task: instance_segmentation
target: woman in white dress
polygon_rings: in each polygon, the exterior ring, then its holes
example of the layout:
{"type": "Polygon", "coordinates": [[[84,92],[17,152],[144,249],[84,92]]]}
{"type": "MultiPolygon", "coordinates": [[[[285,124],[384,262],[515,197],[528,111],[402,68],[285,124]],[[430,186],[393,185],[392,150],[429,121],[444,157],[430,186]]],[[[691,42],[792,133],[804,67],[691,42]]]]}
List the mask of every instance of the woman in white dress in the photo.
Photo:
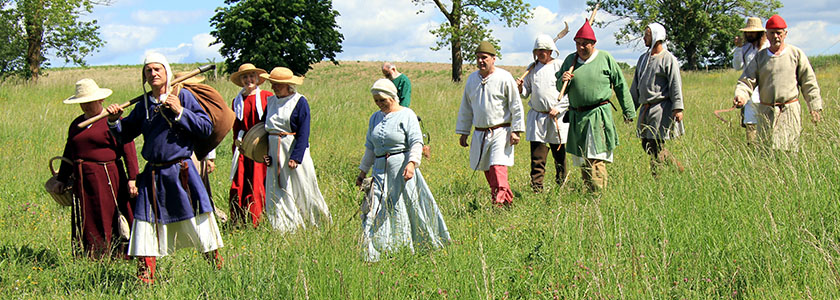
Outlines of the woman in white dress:
{"type": "Polygon", "coordinates": [[[294,76],[290,68],[276,67],[268,74],[259,75],[270,82],[275,95],[267,98],[265,129],[269,134],[269,163],[266,174],[266,215],[269,222],[274,228],[284,232],[293,232],[301,227],[322,225],[331,222],[329,210],[318,186],[314,165],[309,152],[310,110],[307,100],[301,94],[297,93],[295,87],[303,83],[303,77],[294,76]]]}
{"type": "Polygon", "coordinates": [[[368,197],[370,201],[362,204],[362,236],[363,260],[368,261],[378,261],[383,253],[405,247],[409,248],[412,252],[417,248],[437,248],[449,243],[450,237],[441,213],[429,188],[418,168],[422,154],[422,135],[417,117],[411,109],[399,106],[396,87],[390,80],[382,79],[376,81],[371,89],[375,103],[381,109],[371,116],[365,144],[365,153],[359,168],[361,170],[356,180],[357,185],[361,185],[368,170],[372,167],[372,182],[368,197]]]}

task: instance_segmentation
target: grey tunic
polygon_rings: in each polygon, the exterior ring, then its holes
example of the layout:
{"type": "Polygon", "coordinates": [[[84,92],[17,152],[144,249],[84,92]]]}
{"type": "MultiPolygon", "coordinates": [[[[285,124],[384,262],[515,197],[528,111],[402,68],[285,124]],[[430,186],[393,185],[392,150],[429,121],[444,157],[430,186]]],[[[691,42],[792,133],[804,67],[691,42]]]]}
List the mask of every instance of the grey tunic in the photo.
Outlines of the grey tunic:
{"type": "Polygon", "coordinates": [[[684,109],[681,85],[680,68],[677,60],[669,51],[665,50],[653,56],[648,52],[640,56],[630,90],[634,103],[640,109],[637,124],[637,136],[641,138],[662,140],[675,138],[684,134],[685,130],[682,122],[675,122],[671,112],[676,109],[684,109]]]}

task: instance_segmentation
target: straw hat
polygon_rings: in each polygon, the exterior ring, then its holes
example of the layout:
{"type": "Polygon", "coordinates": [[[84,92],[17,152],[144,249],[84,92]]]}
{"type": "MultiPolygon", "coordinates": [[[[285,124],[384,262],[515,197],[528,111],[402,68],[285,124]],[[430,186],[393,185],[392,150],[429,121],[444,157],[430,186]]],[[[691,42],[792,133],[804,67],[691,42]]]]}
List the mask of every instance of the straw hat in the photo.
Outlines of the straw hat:
{"type": "Polygon", "coordinates": [[[749,17],[747,20],[746,27],[740,29],[740,31],[745,32],[761,32],[765,31],[764,27],[762,26],[760,18],[756,17],[749,17]]]}
{"type": "Polygon", "coordinates": [[[304,77],[294,76],[293,72],[289,69],[284,67],[275,67],[270,74],[260,74],[260,77],[266,79],[272,83],[282,83],[294,85],[302,85],[304,77]]]}
{"type": "Polygon", "coordinates": [[[86,103],[107,98],[112,94],[112,89],[100,88],[93,79],[85,78],[76,82],[76,94],[62,101],[66,104],[86,103]]]}
{"type": "Polygon", "coordinates": [[[243,87],[243,83],[241,81],[241,76],[249,72],[257,72],[259,79],[258,85],[264,83],[265,79],[260,75],[268,73],[264,69],[256,68],[253,64],[249,63],[245,63],[240,66],[237,72],[233,73],[230,77],[230,81],[238,86],[243,87]]]}
{"type": "Polygon", "coordinates": [[[265,129],[264,122],[259,122],[254,124],[243,137],[241,145],[243,155],[248,158],[255,161],[263,161],[264,155],[268,154],[268,134],[265,129]]]}
{"type": "MultiPolygon", "coordinates": [[[[196,76],[191,77],[181,82],[181,83],[186,84],[197,84],[202,82],[206,79],[204,76],[200,75],[196,75],[196,76]]],[[[181,72],[177,72],[174,74],[174,78],[179,78],[186,75],[190,73],[190,71],[179,71],[181,72]]]]}

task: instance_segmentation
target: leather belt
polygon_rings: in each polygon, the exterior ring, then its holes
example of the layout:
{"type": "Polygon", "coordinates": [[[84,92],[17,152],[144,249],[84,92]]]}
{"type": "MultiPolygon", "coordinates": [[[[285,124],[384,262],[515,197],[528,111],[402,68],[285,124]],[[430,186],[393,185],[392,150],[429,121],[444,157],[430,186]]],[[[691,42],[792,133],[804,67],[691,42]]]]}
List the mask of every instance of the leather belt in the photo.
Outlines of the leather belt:
{"type": "Polygon", "coordinates": [[[473,130],[482,132],[491,131],[500,128],[506,127],[510,127],[511,125],[511,123],[503,123],[501,124],[495,125],[490,127],[482,128],[477,127],[473,130]]]}
{"type": "Polygon", "coordinates": [[[570,105],[570,109],[578,112],[582,112],[592,110],[599,107],[603,105],[609,104],[610,102],[609,100],[605,100],[594,105],[585,106],[581,107],[571,107],[570,105]]]}
{"type": "Polygon", "coordinates": [[[391,152],[381,155],[376,156],[376,158],[381,158],[386,157],[386,158],[392,155],[396,154],[400,154],[405,153],[410,151],[408,149],[404,149],[400,151],[391,152]]]}
{"type": "Polygon", "coordinates": [[[789,104],[791,104],[799,101],[798,97],[783,103],[766,103],[762,102],[759,104],[767,106],[783,107],[789,104]]]}
{"type": "Polygon", "coordinates": [[[182,162],[183,160],[190,159],[188,158],[181,158],[177,159],[170,161],[158,163],[149,162],[150,165],[154,167],[166,167],[182,162]]]}
{"type": "Polygon", "coordinates": [[[269,135],[284,137],[285,136],[296,135],[296,133],[294,132],[275,132],[277,133],[271,132],[273,133],[269,133],[269,135]]]}

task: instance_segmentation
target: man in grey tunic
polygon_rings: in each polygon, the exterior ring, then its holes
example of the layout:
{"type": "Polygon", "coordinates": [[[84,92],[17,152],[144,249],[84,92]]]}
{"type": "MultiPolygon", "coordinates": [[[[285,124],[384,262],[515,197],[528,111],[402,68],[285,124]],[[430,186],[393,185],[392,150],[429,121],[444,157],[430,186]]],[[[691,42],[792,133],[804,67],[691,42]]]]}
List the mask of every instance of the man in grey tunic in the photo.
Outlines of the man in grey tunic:
{"type": "Polygon", "coordinates": [[[664,27],[656,22],[647,26],[644,37],[645,45],[650,49],[639,58],[630,91],[635,104],[639,110],[639,115],[637,125],[637,135],[642,141],[642,147],[651,157],[651,171],[655,177],[657,165],[664,162],[676,165],[679,170],[683,170],[681,163],[674,158],[672,154],[663,148],[665,140],[676,138],[685,133],[682,122],[684,105],[681,87],[680,67],[676,58],[666,49],[665,42],[666,33],[664,27]]]}

